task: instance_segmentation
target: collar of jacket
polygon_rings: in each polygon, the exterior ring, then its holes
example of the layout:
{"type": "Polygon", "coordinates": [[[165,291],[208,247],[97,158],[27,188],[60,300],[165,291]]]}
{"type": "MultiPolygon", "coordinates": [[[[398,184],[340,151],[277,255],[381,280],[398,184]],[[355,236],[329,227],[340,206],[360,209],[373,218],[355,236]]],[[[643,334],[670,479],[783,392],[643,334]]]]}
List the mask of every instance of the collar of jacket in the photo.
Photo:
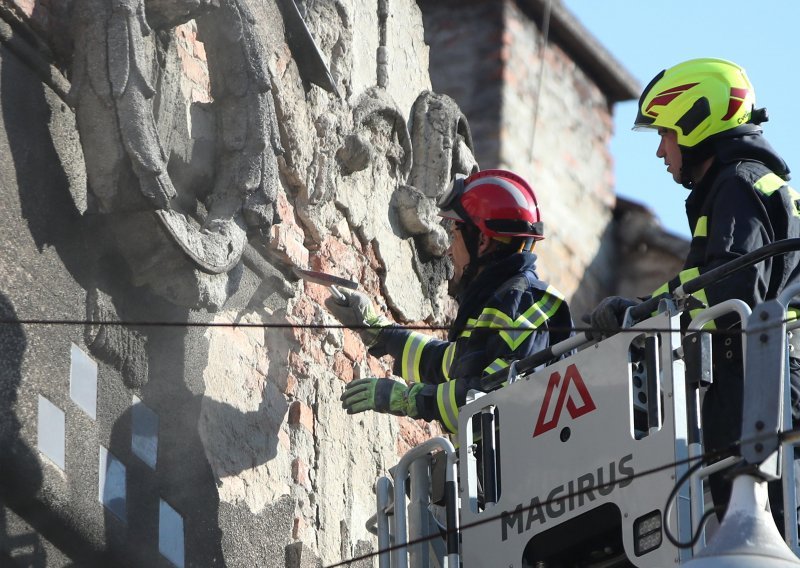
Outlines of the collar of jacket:
{"type": "Polygon", "coordinates": [[[533,277],[538,279],[535,272],[536,255],[528,252],[522,252],[513,254],[485,266],[464,291],[456,299],[459,304],[459,309],[455,320],[448,334],[448,339],[453,342],[458,338],[465,327],[468,319],[474,316],[477,311],[482,310],[490,298],[502,284],[514,276],[529,271],[533,277]]]}
{"type": "Polygon", "coordinates": [[[786,181],[790,180],[790,171],[788,166],[772,147],[763,135],[762,128],[753,125],[746,129],[742,127],[741,135],[720,138],[714,142],[714,161],[699,183],[692,189],[686,201],[687,215],[692,226],[696,220],[693,216],[705,200],[706,195],[713,185],[720,170],[726,165],[742,161],[756,161],[762,163],[776,174],[786,181]]]}

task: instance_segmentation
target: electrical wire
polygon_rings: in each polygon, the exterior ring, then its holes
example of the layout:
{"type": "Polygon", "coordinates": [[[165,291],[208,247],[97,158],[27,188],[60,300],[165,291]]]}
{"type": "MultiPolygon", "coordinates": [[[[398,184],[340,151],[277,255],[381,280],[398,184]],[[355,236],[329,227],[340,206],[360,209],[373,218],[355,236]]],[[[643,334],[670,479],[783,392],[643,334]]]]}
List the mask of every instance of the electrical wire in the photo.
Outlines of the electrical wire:
{"type": "Polygon", "coordinates": [[[549,40],[549,27],[551,16],[552,0],[547,0],[544,11],[542,25],[542,39],[540,47],[540,57],[538,79],[538,83],[533,106],[533,116],[531,132],[529,163],[534,164],[534,151],[535,137],[537,126],[540,102],[545,72],[545,56],[549,40]]]}
{"type": "MultiPolygon", "coordinates": [[[[92,326],[141,327],[233,328],[292,329],[347,329],[355,331],[370,329],[374,327],[366,324],[294,323],[211,322],[108,320],[24,318],[0,318],[0,325],[55,326],[85,325],[92,326]]],[[[589,326],[547,326],[547,330],[552,333],[585,333],[605,337],[621,333],[688,333],[686,329],[669,327],[635,327],[614,329],[589,326]]],[[[746,329],[737,328],[692,330],[691,333],[701,333],[726,336],[752,334],[795,322],[795,319],[786,319],[781,321],[746,329]]],[[[451,325],[410,324],[392,324],[391,328],[413,331],[446,331],[451,329],[451,325]]],[[[519,332],[521,328],[510,326],[493,326],[489,328],[472,325],[468,325],[462,328],[466,331],[479,329],[497,331],[514,331],[519,332]]],[[[525,331],[536,331],[529,328],[522,328],[525,331]]]]}
{"type": "MultiPolygon", "coordinates": [[[[131,327],[228,328],[295,329],[349,329],[354,331],[369,329],[370,325],[316,323],[312,324],[282,323],[155,321],[96,320],[80,319],[39,319],[1,318],[0,325],[57,326],[77,325],[131,327]]],[[[610,488],[619,484],[698,460],[680,479],[670,492],[664,512],[664,534],[675,547],[686,548],[694,546],[702,534],[702,528],[709,517],[716,512],[716,508],[705,512],[692,539],[686,543],[678,541],[669,529],[668,522],[674,500],[681,485],[698,469],[711,458],[720,459],[734,453],[729,449],[724,452],[708,452],[700,456],[677,461],[647,470],[604,484],[533,504],[523,508],[520,512],[561,502],[601,488],[610,488]]],[[[591,326],[557,327],[551,326],[547,328],[551,332],[585,333],[608,336],[618,333],[666,333],[685,332],[687,330],[669,327],[637,327],[618,329],[605,329],[591,326]]],[[[792,318],[769,324],[756,326],[749,329],[696,329],[691,333],[705,333],[720,335],[732,335],[751,334],[794,322],[792,318]]],[[[401,548],[405,548],[440,537],[440,533],[345,560],[326,568],[344,566],[401,548]]],[[[449,330],[451,326],[443,325],[395,325],[399,329],[433,331],[449,330]]],[[[456,531],[461,532],[487,523],[499,521],[504,517],[502,513],[459,527],[456,531]]],[[[511,330],[520,331],[517,327],[492,327],[493,331],[511,330]]],[[[790,435],[798,435],[800,429],[778,434],[784,438],[790,435]]],[[[464,330],[477,328],[477,326],[466,326],[464,330]]]]}
{"type": "MultiPolygon", "coordinates": [[[[673,535],[669,526],[671,517],[672,509],[680,487],[695,473],[701,468],[706,461],[700,460],[689,468],[674,485],[668,497],[664,512],[664,524],[663,522],[664,533],[670,543],[679,548],[691,548],[698,542],[702,535],[705,524],[712,515],[725,509],[721,506],[717,506],[705,511],[700,520],[695,533],[688,542],[681,542],[673,535]]],[[[736,466],[741,462],[736,462],[720,471],[726,471],[736,466]]]]}

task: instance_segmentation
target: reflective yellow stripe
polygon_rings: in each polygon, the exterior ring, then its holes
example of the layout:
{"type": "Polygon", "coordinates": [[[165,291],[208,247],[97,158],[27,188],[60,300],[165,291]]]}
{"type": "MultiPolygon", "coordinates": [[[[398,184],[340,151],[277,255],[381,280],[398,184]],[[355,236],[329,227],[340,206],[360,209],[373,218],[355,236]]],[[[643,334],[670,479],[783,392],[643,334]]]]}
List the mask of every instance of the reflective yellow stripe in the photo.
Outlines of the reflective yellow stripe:
{"type": "Polygon", "coordinates": [[[790,307],[790,308],[787,309],[787,322],[792,322],[797,320],[800,319],[800,309],[790,307]]]}
{"type": "Polygon", "coordinates": [[[455,381],[440,384],[437,388],[437,402],[440,415],[445,426],[451,433],[457,433],[458,415],[458,409],[455,397],[455,381]]]}
{"type": "Polygon", "coordinates": [[[509,366],[509,363],[501,358],[497,358],[489,365],[484,369],[483,374],[491,374],[501,370],[509,366]]]}
{"type": "MultiPolygon", "coordinates": [[[[698,277],[700,274],[699,268],[691,268],[681,272],[679,275],[679,279],[682,285],[683,284],[698,277]]],[[[705,289],[701,289],[691,294],[691,295],[707,307],[710,306],[705,289]]],[[[716,329],[715,323],[713,320],[703,326],[704,330],[716,329]]],[[[704,308],[697,308],[690,311],[689,313],[692,318],[696,317],[704,308]]]]}
{"type": "Polygon", "coordinates": [[[477,320],[473,318],[469,318],[466,325],[464,330],[462,332],[459,337],[467,338],[471,336],[472,331],[477,325],[477,320]]]}
{"type": "Polygon", "coordinates": [[[662,294],[670,292],[669,287],[669,283],[664,283],[664,284],[651,293],[651,297],[656,297],[662,294]]]}
{"type": "Polygon", "coordinates": [[[424,346],[431,340],[431,337],[417,332],[411,332],[404,346],[401,365],[401,376],[408,382],[421,382],[419,366],[424,346]]]}
{"type": "Polygon", "coordinates": [[[557,311],[563,300],[563,296],[552,287],[548,287],[542,298],[514,320],[500,310],[493,308],[487,308],[482,311],[475,327],[486,328],[502,328],[498,334],[507,344],[511,351],[515,350],[528,338],[530,334],[544,323],[557,311]]]}
{"type": "Polygon", "coordinates": [[[706,237],[708,232],[708,216],[701,216],[698,220],[693,233],[693,237],[706,237]]]}
{"type": "MultiPolygon", "coordinates": [[[[709,304],[705,290],[701,289],[691,295],[701,302],[706,306],[709,306],[709,304]]],[[[705,324],[702,329],[707,330],[711,330],[716,329],[716,325],[714,319],[705,324]]],[[[698,308],[690,311],[690,316],[693,318],[697,316],[704,308],[698,308]]]]}
{"type": "Polygon", "coordinates": [[[777,175],[773,173],[768,173],[759,179],[754,185],[757,190],[766,195],[770,195],[785,185],[786,185],[786,181],[785,181],[777,175]]]}
{"type": "Polygon", "coordinates": [[[456,349],[456,343],[450,343],[446,349],[442,357],[442,373],[446,380],[450,380],[449,370],[452,364],[454,357],[456,349]]]}

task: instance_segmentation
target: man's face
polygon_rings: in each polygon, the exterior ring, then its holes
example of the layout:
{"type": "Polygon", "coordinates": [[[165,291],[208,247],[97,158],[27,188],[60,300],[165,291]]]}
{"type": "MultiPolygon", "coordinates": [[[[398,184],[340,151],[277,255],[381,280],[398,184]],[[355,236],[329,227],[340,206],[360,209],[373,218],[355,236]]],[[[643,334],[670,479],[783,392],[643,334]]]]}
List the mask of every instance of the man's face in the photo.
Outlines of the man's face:
{"type": "Polygon", "coordinates": [[[448,250],[448,256],[451,258],[453,266],[453,274],[449,283],[450,290],[456,289],[460,283],[464,271],[470,260],[470,256],[465,243],[461,232],[459,223],[454,223],[451,232],[452,237],[451,244],[448,250]]]}
{"type": "Polygon", "coordinates": [[[658,158],[663,158],[664,162],[667,167],[667,171],[672,175],[673,179],[676,183],[682,183],[682,155],[677,142],[677,133],[672,130],[664,128],[659,128],[658,133],[660,137],[660,142],[656,154],[658,158]]]}

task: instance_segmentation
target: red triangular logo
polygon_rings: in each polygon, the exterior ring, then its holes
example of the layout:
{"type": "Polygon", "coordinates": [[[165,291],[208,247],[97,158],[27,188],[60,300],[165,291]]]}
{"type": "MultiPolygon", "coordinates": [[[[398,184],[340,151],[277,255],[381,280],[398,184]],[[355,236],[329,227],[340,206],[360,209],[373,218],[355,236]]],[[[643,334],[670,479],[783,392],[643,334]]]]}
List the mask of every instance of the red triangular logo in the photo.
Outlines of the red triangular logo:
{"type": "Polygon", "coordinates": [[[533,435],[535,437],[555,428],[558,424],[561,413],[565,405],[571,418],[575,419],[596,409],[596,406],[575,364],[571,364],[567,368],[562,382],[560,372],[555,372],[551,374],[533,435]],[[555,408],[550,419],[547,418],[551,400],[557,389],[558,395],[555,408]],[[577,404],[575,398],[570,392],[570,384],[574,385],[580,400],[577,404]]]}

